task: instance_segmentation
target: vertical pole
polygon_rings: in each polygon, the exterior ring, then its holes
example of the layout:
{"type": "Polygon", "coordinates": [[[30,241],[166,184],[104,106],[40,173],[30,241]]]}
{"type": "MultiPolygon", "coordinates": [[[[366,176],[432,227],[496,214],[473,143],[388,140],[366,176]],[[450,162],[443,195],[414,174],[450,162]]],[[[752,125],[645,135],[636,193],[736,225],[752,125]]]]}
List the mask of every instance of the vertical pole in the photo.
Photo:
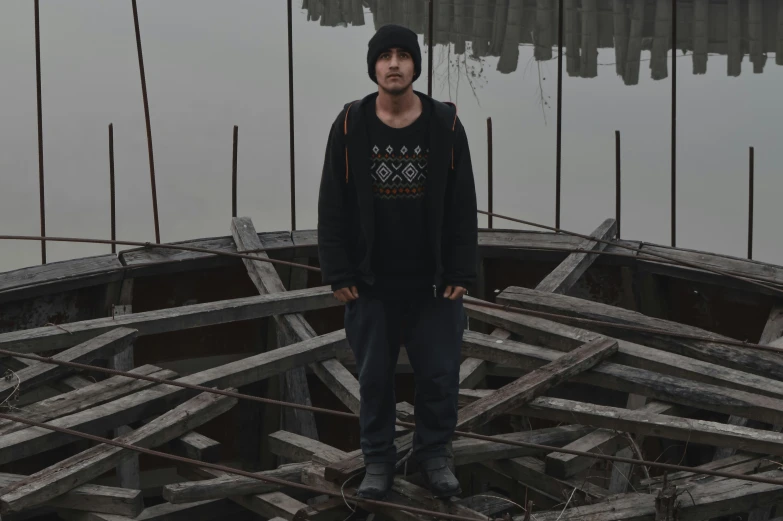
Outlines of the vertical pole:
{"type": "Polygon", "coordinates": [[[295,191],[295,154],[294,131],[294,96],[293,73],[293,57],[292,24],[292,0],[288,0],[287,4],[288,24],[288,58],[289,80],[289,120],[290,134],[289,138],[290,146],[290,180],[291,186],[290,190],[291,194],[291,227],[292,231],[296,230],[296,214],[295,191]]]}
{"type": "MultiPolygon", "coordinates": [[[[44,175],[43,141],[42,118],[41,70],[40,45],[39,2],[39,0],[34,0],[35,33],[36,70],[37,90],[37,106],[38,128],[38,158],[39,162],[40,222],[40,230],[41,237],[46,237],[45,224],[45,198],[44,175]]],[[[43,239],[41,242],[41,252],[42,264],[46,264],[46,243],[43,239]]]]}
{"type": "Polygon", "coordinates": [[[563,0],[559,0],[558,23],[558,71],[557,94],[557,114],[556,161],[556,222],[555,227],[560,229],[561,213],[561,182],[562,150],[561,146],[562,130],[562,99],[563,48],[564,5],[563,0]]]}
{"type": "Polygon", "coordinates": [[[677,127],[676,123],[677,115],[677,64],[676,60],[677,44],[677,0],[672,0],[672,104],[671,127],[671,243],[672,247],[676,247],[676,133],[677,127]]]}
{"type": "Polygon", "coordinates": [[[132,5],[138,57],[143,99],[147,135],[148,153],[150,167],[151,189],[156,242],[160,244],[160,235],[155,175],[154,160],[148,100],[146,82],[140,33],[137,6],[136,0],[132,0],[132,5]]]}
{"type": "Polygon", "coordinates": [[[752,259],[753,241],[753,231],[754,209],[754,147],[750,147],[749,152],[749,209],[748,232],[748,259],[752,259]]]}
{"type": "MultiPolygon", "coordinates": [[[[115,187],[114,149],[113,124],[109,124],[109,150],[110,172],[110,191],[111,235],[112,241],[116,241],[116,215],[115,196],[116,192],[115,187]]],[[[116,253],[116,244],[112,243],[111,248],[112,253],[116,253]]]]}
{"type": "Polygon", "coordinates": [[[621,224],[621,135],[619,130],[615,131],[616,153],[616,214],[617,236],[618,240],[620,238],[621,224]]]}
{"type": "Polygon", "coordinates": [[[235,125],[233,131],[233,150],[232,173],[232,217],[237,217],[237,169],[238,147],[238,126],[235,125]]]}
{"type": "Polygon", "coordinates": [[[429,48],[428,57],[428,96],[432,96],[433,57],[434,43],[434,0],[429,0],[429,16],[428,23],[429,21],[428,34],[429,40],[428,44],[429,48]]]}
{"type": "MultiPolygon", "coordinates": [[[[493,207],[493,144],[492,121],[491,117],[487,117],[488,159],[488,212],[492,214],[494,212],[493,207]]],[[[493,226],[493,218],[490,214],[488,217],[488,227],[490,230],[493,226]]]]}

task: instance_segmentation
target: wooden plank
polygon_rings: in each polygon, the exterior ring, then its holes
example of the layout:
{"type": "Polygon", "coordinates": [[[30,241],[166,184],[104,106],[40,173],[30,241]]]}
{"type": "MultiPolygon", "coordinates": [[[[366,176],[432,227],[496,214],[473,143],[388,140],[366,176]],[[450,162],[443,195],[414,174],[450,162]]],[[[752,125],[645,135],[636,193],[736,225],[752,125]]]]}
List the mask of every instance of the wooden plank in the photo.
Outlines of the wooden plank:
{"type": "Polygon", "coordinates": [[[777,433],[727,425],[719,423],[650,413],[546,397],[536,399],[520,408],[520,413],[535,417],[564,422],[578,422],[582,424],[605,428],[612,428],[641,435],[648,435],[717,446],[735,446],[742,450],[765,454],[783,455],[783,438],[777,433]]]}
{"type": "MultiPolygon", "coordinates": [[[[579,247],[585,250],[585,253],[572,253],[536,286],[536,290],[554,293],[565,294],[593,263],[599,255],[586,253],[592,251],[602,251],[607,247],[606,243],[590,240],[584,240],[579,247]]],[[[617,226],[615,219],[610,218],[605,221],[589,235],[602,240],[608,240],[616,235],[617,226]]]]}
{"type": "MultiPolygon", "coordinates": [[[[151,382],[120,376],[114,376],[85,387],[52,397],[13,411],[14,416],[40,422],[46,422],[56,418],[76,413],[155,385],[151,382]]],[[[146,365],[130,370],[131,373],[165,379],[176,377],[176,373],[169,370],[164,370],[152,365],[146,365]]],[[[27,425],[7,420],[0,420],[0,436],[28,428],[27,425]]]]}
{"type": "MultiPolygon", "coordinates": [[[[767,378],[664,351],[653,349],[618,338],[619,348],[614,360],[619,364],[703,383],[711,384],[728,389],[735,389],[775,397],[783,397],[783,382],[771,378],[767,378]]],[[[519,337],[524,342],[529,342],[567,352],[580,344],[602,336],[595,332],[537,317],[527,316],[517,313],[479,307],[472,304],[471,298],[466,297],[465,309],[469,316],[509,330],[519,337]]]]}
{"type": "Polygon", "coordinates": [[[137,329],[139,337],[219,324],[262,318],[278,314],[294,313],[343,305],[334,298],[329,286],[287,292],[282,294],[263,295],[205,303],[131,314],[118,318],[102,318],[56,326],[48,326],[0,334],[0,347],[22,353],[32,353],[53,350],[65,349],[103,333],[121,327],[137,329]]]}
{"type": "MultiPolygon", "coordinates": [[[[719,516],[726,516],[743,513],[757,506],[769,506],[778,501],[783,490],[783,486],[743,481],[738,479],[727,479],[690,489],[679,505],[679,521],[703,521],[719,516]]],[[[535,513],[538,521],[654,521],[655,509],[654,496],[644,493],[632,493],[620,496],[612,500],[562,511],[562,509],[535,513]]],[[[783,476],[783,471],[775,470],[757,474],[761,476],[779,479],[783,476]]],[[[521,516],[513,520],[521,521],[521,516]]]]}
{"type": "MultiPolygon", "coordinates": [[[[721,413],[742,415],[768,423],[776,423],[783,420],[783,400],[737,390],[731,390],[715,385],[701,383],[610,362],[603,362],[594,368],[573,377],[573,381],[613,390],[636,394],[657,400],[721,413]]],[[[557,358],[559,354],[555,351],[514,341],[505,341],[499,345],[480,333],[466,332],[463,336],[462,352],[466,354],[487,359],[499,365],[531,370],[557,358]]]]}
{"type": "MultiPolygon", "coordinates": [[[[137,336],[137,332],[131,328],[119,327],[99,335],[53,356],[53,360],[70,362],[89,363],[97,358],[109,357],[127,348],[137,336]]],[[[13,393],[19,391],[23,392],[38,385],[48,382],[73,370],[57,364],[37,363],[21,370],[11,379],[1,379],[0,384],[0,399],[5,399],[13,393]]]]}
{"type": "MultiPolygon", "coordinates": [[[[237,496],[242,496],[272,492],[281,489],[278,485],[264,482],[246,477],[226,474],[220,476],[202,480],[176,483],[164,485],[162,491],[163,498],[170,503],[187,503],[205,499],[216,499],[237,496]]],[[[302,470],[309,464],[295,463],[297,464],[284,465],[277,469],[259,472],[258,475],[296,482],[300,482],[302,470]]]]}
{"type": "MultiPolygon", "coordinates": [[[[309,340],[243,359],[183,377],[177,380],[186,383],[223,388],[230,387],[236,388],[277,375],[291,367],[299,366],[318,360],[333,358],[339,349],[347,349],[344,329],[309,340]]],[[[53,420],[51,424],[95,434],[100,434],[109,429],[136,421],[154,414],[161,413],[195,395],[194,391],[166,385],[159,385],[89,409],[53,420]]],[[[38,428],[29,428],[0,437],[0,464],[24,458],[72,442],[72,437],[38,428]]]]}
{"type": "MultiPolygon", "coordinates": [[[[75,488],[49,501],[46,505],[60,509],[67,509],[103,513],[133,517],[139,514],[144,508],[143,496],[141,490],[102,486],[90,484],[86,484],[75,488]]],[[[0,473],[0,489],[3,489],[26,478],[26,476],[4,473],[0,473]]]]}
{"type": "MultiPolygon", "coordinates": [[[[140,488],[139,462],[138,454],[134,454],[119,463],[116,469],[119,485],[125,488],[136,489],[140,488]]],[[[123,281],[120,292],[119,305],[113,306],[113,317],[132,314],[132,298],[133,278],[123,281]]],[[[109,359],[109,368],[124,371],[130,371],[134,366],[134,349],[132,344],[109,359]]],[[[128,433],[133,429],[126,425],[115,428],[113,437],[119,437],[128,433]]]]}
{"type": "MultiPolygon", "coordinates": [[[[598,429],[564,447],[568,449],[606,454],[613,454],[628,444],[627,439],[620,433],[613,429],[598,429]]],[[[565,479],[572,477],[593,465],[597,460],[592,458],[559,452],[553,452],[546,455],[546,473],[556,478],[565,479]]],[[[676,411],[676,406],[666,403],[652,401],[643,406],[640,411],[662,414],[670,414],[676,411]]]]}
{"type": "Polygon", "coordinates": [[[459,373],[459,388],[473,388],[477,386],[479,382],[485,378],[487,371],[487,362],[483,360],[475,358],[467,358],[461,363],[459,373]]]}
{"type": "MultiPolygon", "coordinates": [[[[714,460],[697,466],[693,469],[706,470],[721,470],[754,460],[758,460],[758,456],[754,454],[741,452],[720,460],[714,460]]],[[[706,476],[701,474],[697,474],[693,472],[679,471],[667,475],[667,480],[675,484],[682,484],[692,479],[706,476]]],[[[663,476],[657,476],[649,479],[642,479],[639,484],[644,487],[656,488],[662,486],[663,476]]]]}
{"type": "Polygon", "coordinates": [[[279,431],[269,435],[267,441],[272,452],[278,456],[282,456],[294,462],[306,462],[311,460],[316,453],[321,459],[325,459],[329,461],[338,461],[346,457],[346,453],[329,445],[292,432],[283,431],[279,431]]]}
{"type": "Polygon", "coordinates": [[[498,416],[529,401],[565,381],[605,360],[617,351],[618,345],[615,340],[601,339],[585,344],[569,353],[562,355],[557,359],[506,385],[485,398],[479,400],[461,409],[458,416],[457,429],[468,430],[483,425],[498,416]]]}
{"type": "Polygon", "coordinates": [[[145,509],[137,516],[122,516],[92,512],[76,513],[77,512],[58,511],[58,515],[67,521],[212,521],[216,519],[230,519],[242,514],[244,511],[227,500],[207,500],[187,504],[175,505],[168,503],[161,503],[145,509]]]}
{"type": "Polygon", "coordinates": [[[17,270],[0,273],[0,303],[28,299],[44,295],[49,295],[73,290],[85,287],[105,284],[121,280],[123,276],[123,267],[116,255],[112,254],[103,255],[69,260],[22,268],[17,270]]]}
{"type": "MultiPolygon", "coordinates": [[[[0,498],[0,506],[2,513],[19,512],[39,505],[75,487],[86,483],[114,467],[123,459],[132,453],[128,449],[103,444],[98,445],[40,471],[4,489],[0,498]]],[[[237,399],[208,393],[202,393],[176,408],[162,415],[136,430],[119,437],[117,441],[140,447],[156,447],[201,425],[227,411],[236,404],[237,399]]]]}
{"type": "MultiPolygon", "coordinates": [[[[700,335],[721,340],[728,338],[692,326],[647,316],[636,312],[592,301],[561,295],[556,295],[520,287],[509,287],[498,295],[497,302],[525,309],[555,313],[574,317],[600,320],[620,325],[629,325],[660,329],[667,332],[700,335]]],[[[606,327],[590,324],[589,329],[615,337],[640,342],[655,348],[751,373],[772,378],[783,379],[783,355],[716,343],[678,338],[658,334],[626,330],[615,327],[606,327]]],[[[565,317],[558,321],[582,325],[565,317]]]]}
{"type": "MultiPolygon", "coordinates": [[[[315,363],[312,368],[315,373],[352,411],[358,413],[360,399],[358,381],[335,359],[326,364],[315,363]]],[[[317,336],[314,331],[301,314],[292,315],[275,315],[274,319],[278,329],[279,345],[283,346],[317,336]]],[[[287,291],[273,265],[267,263],[242,259],[249,274],[260,294],[281,293],[287,291]]],[[[232,233],[238,249],[246,251],[265,247],[258,235],[250,218],[234,218],[231,225],[232,233]]],[[[286,398],[296,403],[309,404],[310,398],[304,368],[298,368],[285,374],[286,398]]],[[[317,439],[318,435],[313,414],[305,411],[295,411],[294,417],[298,423],[289,430],[317,439]]],[[[259,256],[266,257],[263,252],[259,256]]]]}
{"type": "Polygon", "coordinates": [[[220,460],[222,449],[222,445],[216,441],[196,432],[189,432],[178,438],[172,440],[169,445],[171,452],[175,454],[200,461],[216,463],[220,460]]]}

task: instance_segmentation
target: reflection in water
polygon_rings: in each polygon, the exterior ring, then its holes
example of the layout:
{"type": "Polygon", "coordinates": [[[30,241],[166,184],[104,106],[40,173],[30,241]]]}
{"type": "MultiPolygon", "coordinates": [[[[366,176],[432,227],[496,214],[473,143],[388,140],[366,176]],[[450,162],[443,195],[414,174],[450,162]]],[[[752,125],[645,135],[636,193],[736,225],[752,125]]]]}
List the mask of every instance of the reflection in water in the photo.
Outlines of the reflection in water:
{"type": "MultiPolygon", "coordinates": [[[[627,85],[638,84],[642,61],[649,61],[652,79],[659,80],[668,77],[667,51],[672,47],[672,0],[564,0],[564,41],[567,75],[588,78],[597,76],[599,68],[608,70],[612,65],[627,85]],[[614,63],[598,63],[598,49],[613,48],[615,53],[614,63]],[[649,60],[642,60],[642,51],[650,52],[649,60]]],[[[558,0],[435,0],[434,40],[437,45],[453,44],[455,54],[473,58],[498,57],[497,70],[502,73],[513,73],[518,67],[520,45],[534,46],[534,58],[540,61],[556,58],[558,27],[558,0]]],[[[706,74],[708,55],[728,55],[727,75],[739,77],[744,56],[748,54],[755,73],[762,73],[769,53],[775,53],[777,65],[783,65],[783,0],[677,0],[677,48],[679,53],[691,55],[693,74],[706,74]]],[[[376,28],[388,23],[404,24],[420,34],[426,34],[428,21],[428,0],[302,0],[309,19],[327,26],[364,25],[366,7],[372,12],[376,28]]]]}

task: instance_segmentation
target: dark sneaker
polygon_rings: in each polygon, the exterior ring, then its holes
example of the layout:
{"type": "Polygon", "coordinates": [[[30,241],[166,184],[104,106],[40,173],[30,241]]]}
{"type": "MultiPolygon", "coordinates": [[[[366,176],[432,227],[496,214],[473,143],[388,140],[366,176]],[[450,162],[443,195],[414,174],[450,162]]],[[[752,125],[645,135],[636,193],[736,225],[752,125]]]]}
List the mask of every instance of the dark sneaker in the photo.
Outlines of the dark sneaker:
{"type": "Polygon", "coordinates": [[[461,494],[461,488],[459,482],[454,475],[448,465],[448,459],[445,457],[436,457],[422,461],[419,466],[420,470],[425,482],[435,498],[443,499],[452,497],[461,494]]]}
{"type": "Polygon", "coordinates": [[[391,463],[370,463],[366,465],[366,472],[364,478],[357,491],[356,495],[363,498],[381,500],[385,498],[392,486],[395,472],[395,465],[391,463]]]}

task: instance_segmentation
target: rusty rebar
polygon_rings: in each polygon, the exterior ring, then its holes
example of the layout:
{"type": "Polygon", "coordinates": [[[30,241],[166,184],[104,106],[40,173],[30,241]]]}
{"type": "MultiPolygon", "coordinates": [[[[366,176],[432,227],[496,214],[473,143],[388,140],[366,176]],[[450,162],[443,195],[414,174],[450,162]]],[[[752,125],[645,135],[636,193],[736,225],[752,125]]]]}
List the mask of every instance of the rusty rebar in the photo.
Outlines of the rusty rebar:
{"type": "Polygon", "coordinates": [[[233,150],[232,173],[232,217],[237,217],[238,213],[237,204],[237,171],[238,149],[238,126],[235,125],[233,129],[233,150]]]}
{"type": "Polygon", "coordinates": [[[563,82],[563,36],[564,14],[564,4],[563,0],[559,0],[558,7],[558,69],[557,92],[557,113],[556,136],[556,207],[555,211],[556,215],[556,227],[559,228],[561,221],[561,183],[562,151],[562,112],[563,92],[562,88],[563,82]]]}
{"type": "Polygon", "coordinates": [[[620,130],[615,130],[616,166],[616,217],[617,239],[620,239],[621,225],[621,139],[620,130]]]}
{"type": "Polygon", "coordinates": [[[434,0],[429,0],[428,11],[428,46],[429,50],[428,55],[428,95],[432,97],[433,79],[433,63],[434,41],[434,0]]]}
{"type": "Polygon", "coordinates": [[[290,133],[289,137],[290,147],[290,169],[291,227],[292,231],[296,231],[296,211],[295,188],[295,155],[294,110],[294,90],[293,67],[293,35],[292,22],[293,18],[292,11],[292,0],[288,0],[287,4],[288,26],[288,61],[289,83],[289,127],[290,133]]]}
{"type": "Polygon", "coordinates": [[[748,229],[748,259],[752,259],[753,243],[754,211],[754,162],[755,156],[754,151],[754,147],[749,147],[749,206],[748,229]]]}
{"type": "MultiPolygon", "coordinates": [[[[488,116],[487,121],[488,158],[488,209],[490,213],[493,211],[493,139],[492,118],[488,116]]],[[[493,226],[493,219],[491,215],[488,218],[488,227],[490,230],[493,226]]]]}
{"type": "MultiPolygon", "coordinates": [[[[45,214],[45,195],[44,172],[43,135],[42,100],[42,90],[40,40],[40,31],[39,0],[34,0],[35,49],[36,57],[36,71],[37,105],[38,145],[39,177],[39,186],[40,228],[41,237],[46,237],[45,214]]],[[[42,264],[47,264],[46,251],[46,240],[41,240],[41,254],[42,264]]]]}
{"type": "Polygon", "coordinates": [[[108,130],[109,132],[109,152],[110,174],[110,211],[111,241],[112,239],[111,249],[112,253],[116,253],[116,205],[115,196],[116,192],[115,181],[114,143],[113,128],[113,124],[109,124],[108,130]]]}
{"type": "Polygon", "coordinates": [[[137,6],[136,0],[132,0],[132,6],[138,58],[145,118],[147,136],[148,154],[150,169],[150,173],[152,200],[155,234],[157,243],[161,243],[160,236],[157,197],[153,148],[150,117],[144,65],[137,6]]]}
{"type": "Polygon", "coordinates": [[[677,125],[677,61],[676,57],[677,49],[677,0],[672,0],[672,78],[671,87],[672,91],[671,96],[671,246],[676,247],[676,153],[677,149],[676,145],[677,125]]]}
{"type": "MultiPolygon", "coordinates": [[[[343,418],[358,420],[359,414],[249,395],[227,390],[190,384],[175,380],[162,379],[145,375],[74,362],[59,360],[52,358],[0,349],[0,354],[38,361],[44,363],[95,371],[116,376],[120,376],[209,393],[257,402],[273,404],[285,407],[330,415],[343,418]]],[[[496,436],[479,434],[458,430],[453,433],[457,436],[519,447],[536,449],[548,452],[558,452],[604,460],[660,468],[670,471],[685,471],[695,474],[708,475],[768,484],[783,485],[783,480],[753,475],[746,475],[716,470],[705,469],[610,455],[601,453],[587,452],[565,447],[557,447],[528,442],[504,439],[496,436]]],[[[32,426],[39,427],[104,443],[103,439],[79,432],[54,426],[49,423],[40,423],[24,418],[0,414],[0,418],[32,426]]],[[[132,450],[147,451],[134,446],[124,446],[114,440],[105,440],[110,444],[132,450]]],[[[415,428],[415,424],[397,419],[395,424],[411,429],[415,428]]],[[[216,469],[234,473],[234,469],[222,468],[214,464],[216,469]]],[[[199,466],[203,466],[204,461],[188,460],[199,466]]],[[[248,473],[250,477],[265,480],[256,474],[248,473]]],[[[288,486],[287,482],[271,481],[288,486]]],[[[153,451],[147,454],[159,455],[153,451]]]]}

